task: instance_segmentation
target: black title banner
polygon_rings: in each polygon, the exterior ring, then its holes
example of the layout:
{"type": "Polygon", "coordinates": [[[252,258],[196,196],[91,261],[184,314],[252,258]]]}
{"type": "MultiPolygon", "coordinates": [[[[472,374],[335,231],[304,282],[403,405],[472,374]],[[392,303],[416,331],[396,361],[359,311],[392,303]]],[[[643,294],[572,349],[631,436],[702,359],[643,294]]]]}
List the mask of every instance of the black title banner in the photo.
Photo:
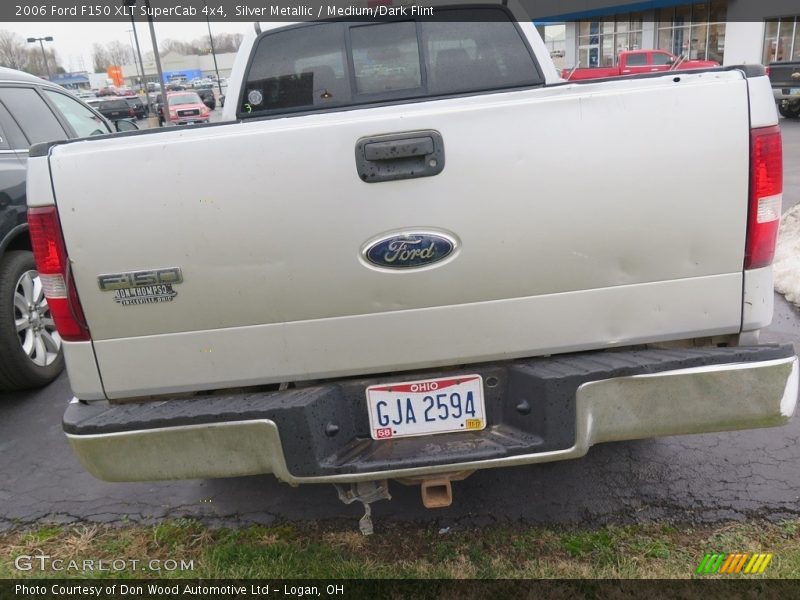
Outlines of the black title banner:
{"type": "MultiPolygon", "coordinates": [[[[335,19],[381,20],[398,18],[449,19],[453,12],[445,10],[447,6],[476,4],[507,5],[518,20],[548,22],[596,19],[613,14],[662,8],[675,5],[688,4],[690,0],[485,0],[355,0],[48,0],[39,2],[28,0],[3,0],[0,4],[0,22],[105,22],[153,19],[161,22],[212,21],[272,21],[281,22],[335,19]]],[[[796,0],[762,0],[758,2],[740,1],[729,7],[727,21],[760,21],[771,16],[777,17],[798,13],[796,0]]],[[[463,11],[457,19],[463,20],[463,11]]]]}

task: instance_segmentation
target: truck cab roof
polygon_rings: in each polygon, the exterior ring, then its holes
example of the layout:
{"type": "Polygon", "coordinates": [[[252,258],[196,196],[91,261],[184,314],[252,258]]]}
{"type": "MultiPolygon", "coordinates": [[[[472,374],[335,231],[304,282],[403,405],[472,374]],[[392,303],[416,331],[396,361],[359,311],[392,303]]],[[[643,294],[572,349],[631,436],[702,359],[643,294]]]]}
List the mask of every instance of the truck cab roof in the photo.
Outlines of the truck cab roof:
{"type": "Polygon", "coordinates": [[[11,82],[28,83],[51,86],[56,86],[56,84],[44,79],[25,72],[5,67],[0,67],[0,81],[11,82]]]}

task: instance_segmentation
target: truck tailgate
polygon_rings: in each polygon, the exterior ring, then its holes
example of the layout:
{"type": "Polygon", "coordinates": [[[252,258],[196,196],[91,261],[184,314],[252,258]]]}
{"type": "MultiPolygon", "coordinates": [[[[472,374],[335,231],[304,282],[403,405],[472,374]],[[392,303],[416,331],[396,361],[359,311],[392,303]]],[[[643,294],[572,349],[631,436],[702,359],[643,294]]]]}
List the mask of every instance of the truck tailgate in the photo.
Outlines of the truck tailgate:
{"type": "Polygon", "coordinates": [[[737,71],[710,72],[553,87],[83,141],[53,147],[50,162],[57,206],[106,393],[112,398],[171,392],[390,371],[738,332],[741,325],[743,261],[747,213],[749,121],[746,79],[737,71]],[[368,184],[359,178],[353,149],[362,137],[426,130],[441,133],[446,167],[437,176],[368,184]],[[457,246],[450,258],[425,268],[392,271],[371,266],[362,255],[370,240],[406,231],[433,231],[449,237],[457,246]],[[98,276],[180,268],[183,282],[153,292],[161,301],[126,302],[98,285],[98,276]]]}

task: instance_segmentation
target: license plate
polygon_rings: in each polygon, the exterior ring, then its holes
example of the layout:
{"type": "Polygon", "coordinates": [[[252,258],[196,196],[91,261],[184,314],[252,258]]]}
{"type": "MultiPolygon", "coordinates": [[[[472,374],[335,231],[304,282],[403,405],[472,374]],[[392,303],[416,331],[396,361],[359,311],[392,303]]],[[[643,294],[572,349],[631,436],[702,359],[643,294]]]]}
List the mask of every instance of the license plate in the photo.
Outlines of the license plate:
{"type": "Polygon", "coordinates": [[[372,438],[377,440],[484,429],[486,425],[482,377],[478,375],[459,376],[370,386],[366,392],[372,438]]]}
{"type": "Polygon", "coordinates": [[[792,88],[790,89],[789,90],[789,95],[800,95],[800,88],[792,88]]]}

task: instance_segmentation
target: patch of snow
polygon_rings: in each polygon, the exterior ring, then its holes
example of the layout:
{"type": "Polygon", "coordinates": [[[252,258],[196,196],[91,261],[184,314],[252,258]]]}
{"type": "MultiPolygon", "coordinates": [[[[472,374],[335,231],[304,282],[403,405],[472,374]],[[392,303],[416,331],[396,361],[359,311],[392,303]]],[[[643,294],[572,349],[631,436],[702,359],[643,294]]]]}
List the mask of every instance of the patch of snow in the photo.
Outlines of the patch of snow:
{"type": "Polygon", "coordinates": [[[777,291],[785,296],[788,301],[800,307],[800,203],[784,214],[780,226],[773,266],[774,286],[777,291]]]}

